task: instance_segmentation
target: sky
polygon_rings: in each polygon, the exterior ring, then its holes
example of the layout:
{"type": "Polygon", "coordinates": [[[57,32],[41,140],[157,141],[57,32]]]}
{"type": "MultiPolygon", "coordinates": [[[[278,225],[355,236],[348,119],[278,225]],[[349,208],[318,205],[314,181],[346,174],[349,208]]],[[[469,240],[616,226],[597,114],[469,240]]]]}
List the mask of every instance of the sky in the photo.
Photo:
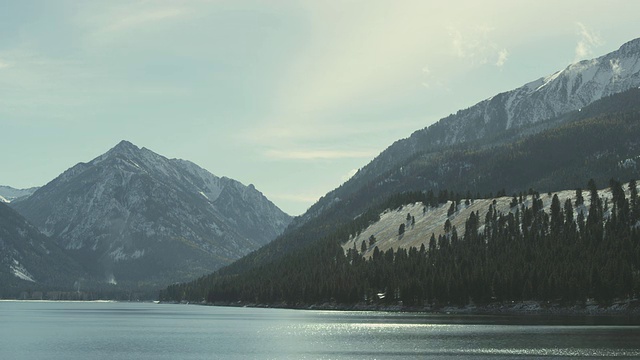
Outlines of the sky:
{"type": "Polygon", "coordinates": [[[596,57],[612,51],[640,35],[640,1],[525,1],[335,0],[318,1],[260,0],[126,1],[0,0],[0,184],[20,188],[43,185],[79,162],[88,162],[125,139],[169,158],[179,158],[192,161],[216,175],[229,177],[254,186],[288,214],[300,215],[319,198],[340,185],[392,143],[460,109],[555,72],[576,61],[596,57]]]}

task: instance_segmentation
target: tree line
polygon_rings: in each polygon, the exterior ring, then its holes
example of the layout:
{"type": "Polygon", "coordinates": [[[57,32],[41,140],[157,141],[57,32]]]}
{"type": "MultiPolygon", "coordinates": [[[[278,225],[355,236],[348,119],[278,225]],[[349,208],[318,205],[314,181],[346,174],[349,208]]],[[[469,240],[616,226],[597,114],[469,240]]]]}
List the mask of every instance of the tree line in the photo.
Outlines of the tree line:
{"type": "MultiPolygon", "coordinates": [[[[545,211],[539,194],[533,191],[519,197],[514,195],[509,213],[501,213],[491,206],[483,221],[473,212],[466,221],[464,233],[459,235],[455,226],[447,228],[443,235],[424,234],[425,240],[420,248],[381,251],[375,246],[371,258],[364,258],[357,248],[344,251],[341,243],[373,222],[380,212],[372,210],[319,241],[270,263],[237,275],[209,275],[189,283],[172,285],[160,293],[161,300],[221,303],[283,304],[292,307],[318,303],[357,304],[402,304],[407,306],[484,304],[491,302],[533,300],[575,303],[593,299],[605,305],[617,298],[630,298],[640,294],[640,204],[635,180],[628,184],[628,197],[622,184],[615,180],[610,180],[611,200],[602,200],[595,183],[592,179],[586,189],[590,202],[585,206],[581,189],[577,190],[575,202],[568,199],[563,202],[555,195],[549,210],[545,211]]],[[[408,203],[422,202],[427,206],[437,206],[453,198],[440,193],[411,192],[393,196],[384,204],[392,209],[408,203]]]]}

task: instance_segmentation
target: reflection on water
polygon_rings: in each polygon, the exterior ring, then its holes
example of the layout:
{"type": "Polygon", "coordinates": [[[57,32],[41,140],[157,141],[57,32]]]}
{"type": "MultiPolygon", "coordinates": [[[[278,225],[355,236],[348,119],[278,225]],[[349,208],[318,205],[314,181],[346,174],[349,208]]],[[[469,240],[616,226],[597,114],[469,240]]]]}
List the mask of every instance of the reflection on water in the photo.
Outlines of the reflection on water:
{"type": "Polygon", "coordinates": [[[530,357],[535,358],[571,358],[640,357],[640,328],[638,319],[622,317],[474,316],[453,316],[372,312],[347,312],[236,308],[125,303],[21,302],[0,302],[0,358],[7,359],[80,359],[93,358],[126,359],[293,358],[332,358],[398,358],[415,357],[477,359],[530,357]]]}

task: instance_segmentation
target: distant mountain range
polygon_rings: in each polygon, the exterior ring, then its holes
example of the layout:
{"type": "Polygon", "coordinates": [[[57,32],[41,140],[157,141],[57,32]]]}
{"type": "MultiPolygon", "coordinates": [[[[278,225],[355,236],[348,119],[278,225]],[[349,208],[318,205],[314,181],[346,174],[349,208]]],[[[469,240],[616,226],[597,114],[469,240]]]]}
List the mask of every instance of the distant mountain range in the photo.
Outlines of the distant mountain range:
{"type": "Polygon", "coordinates": [[[92,278],[99,282],[116,284],[121,288],[154,288],[178,281],[185,281],[210,272],[266,244],[282,232],[292,219],[279,209],[252,185],[246,186],[232,179],[216,176],[188,161],[166,158],[145,148],[139,148],[127,141],[123,141],[106,153],[87,163],[79,163],[26,198],[16,200],[9,204],[84,267],[92,278]]]}
{"type": "Polygon", "coordinates": [[[39,187],[35,187],[26,189],[16,189],[8,186],[4,186],[0,185],[0,202],[7,203],[23,197],[27,197],[34,193],[39,187]]]}

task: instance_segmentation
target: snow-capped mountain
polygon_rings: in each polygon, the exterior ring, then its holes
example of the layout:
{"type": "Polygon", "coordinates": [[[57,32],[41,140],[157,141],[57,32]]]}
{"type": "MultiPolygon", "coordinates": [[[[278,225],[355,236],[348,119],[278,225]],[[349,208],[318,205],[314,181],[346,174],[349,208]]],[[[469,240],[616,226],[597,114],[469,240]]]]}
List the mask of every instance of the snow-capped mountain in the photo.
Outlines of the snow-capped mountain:
{"type": "MultiPolygon", "coordinates": [[[[492,171],[493,154],[486,155],[481,162],[472,163],[463,153],[492,149],[580,119],[584,120],[623,111],[629,113],[637,111],[640,81],[640,38],[621,45],[618,50],[604,56],[570,65],[563,70],[524,85],[516,89],[493,96],[467,109],[459,111],[426,128],[415,131],[410,137],[394,142],[344,184],[328,193],[295,220],[283,236],[249,259],[239,261],[247,267],[262,263],[260,259],[277,258],[284,250],[298,247],[300,238],[313,240],[303,236],[323,227],[324,222],[335,224],[341,221],[359,216],[376,202],[400,192],[434,190],[481,191],[483,195],[505,188],[509,191],[520,191],[530,187],[554,190],[561,186],[568,188],[581,185],[590,177],[612,177],[613,173],[596,174],[593,170],[582,165],[591,158],[600,159],[599,169],[618,169],[615,161],[636,158],[635,140],[621,143],[622,150],[611,147],[593,148],[594,153],[588,154],[579,146],[575,162],[557,167],[555,171],[571,168],[572,175],[562,178],[543,169],[546,158],[539,167],[527,166],[541,170],[542,177],[523,176],[521,172],[509,173],[509,170],[500,170],[501,176],[492,171]]],[[[241,265],[234,265],[234,269],[241,269],[241,265]]]]}
{"type": "Polygon", "coordinates": [[[515,134],[526,129],[527,136],[546,127],[531,128],[531,124],[539,124],[552,119],[557,120],[553,126],[559,126],[563,122],[562,116],[570,112],[579,110],[600,99],[640,87],[640,37],[622,45],[618,50],[594,59],[581,61],[570,65],[564,69],[526,84],[516,89],[495,95],[475,105],[444,118],[430,126],[414,132],[410,137],[396,141],[362,169],[340,189],[332,191],[300,218],[304,221],[318,214],[331,205],[335,200],[344,198],[357,189],[366,187],[368,183],[386,181],[379,177],[402,168],[403,164],[419,154],[434,153],[446,147],[471,142],[475,140],[488,141],[508,131],[515,134]]]}
{"type": "Polygon", "coordinates": [[[570,65],[564,69],[526,84],[516,89],[495,95],[475,105],[444,118],[429,127],[416,131],[408,138],[397,141],[383,152],[367,166],[365,170],[383,173],[414,154],[420,152],[437,150],[445,146],[491,137],[510,129],[515,130],[531,124],[558,117],[569,112],[578,110],[604,97],[634,88],[640,87],[640,37],[622,45],[618,50],[594,59],[581,61],[570,65]]]}
{"type": "Polygon", "coordinates": [[[39,188],[35,187],[26,189],[16,189],[8,186],[4,186],[0,185],[0,202],[8,203],[17,199],[24,198],[29,196],[35,192],[39,188]]]}
{"type": "Polygon", "coordinates": [[[214,270],[269,242],[283,231],[290,221],[290,217],[279,209],[251,185],[246,186],[232,179],[216,176],[188,161],[175,159],[168,159],[145,148],[141,149],[125,140],[106,153],[87,163],[80,163],[71,168],[24,200],[11,205],[44,232],[57,240],[58,244],[72,253],[95,275],[113,283],[124,282],[143,282],[148,285],[163,284],[194,277],[214,270]]]}
{"type": "Polygon", "coordinates": [[[556,117],[562,114],[579,109],[603,97],[618,93],[640,85],[640,39],[636,39],[621,46],[618,50],[595,59],[582,61],[570,65],[563,70],[531,82],[511,91],[499,94],[481,102],[470,108],[439,121],[446,130],[444,138],[438,139],[445,144],[452,144],[483,137],[493,132],[517,127],[556,117]]]}
{"type": "Polygon", "coordinates": [[[83,275],[81,267],[64,253],[55,243],[39,232],[37,228],[29,223],[19,214],[5,204],[0,204],[0,298],[17,296],[20,291],[30,288],[65,290],[72,290],[75,281],[83,275]]]}

